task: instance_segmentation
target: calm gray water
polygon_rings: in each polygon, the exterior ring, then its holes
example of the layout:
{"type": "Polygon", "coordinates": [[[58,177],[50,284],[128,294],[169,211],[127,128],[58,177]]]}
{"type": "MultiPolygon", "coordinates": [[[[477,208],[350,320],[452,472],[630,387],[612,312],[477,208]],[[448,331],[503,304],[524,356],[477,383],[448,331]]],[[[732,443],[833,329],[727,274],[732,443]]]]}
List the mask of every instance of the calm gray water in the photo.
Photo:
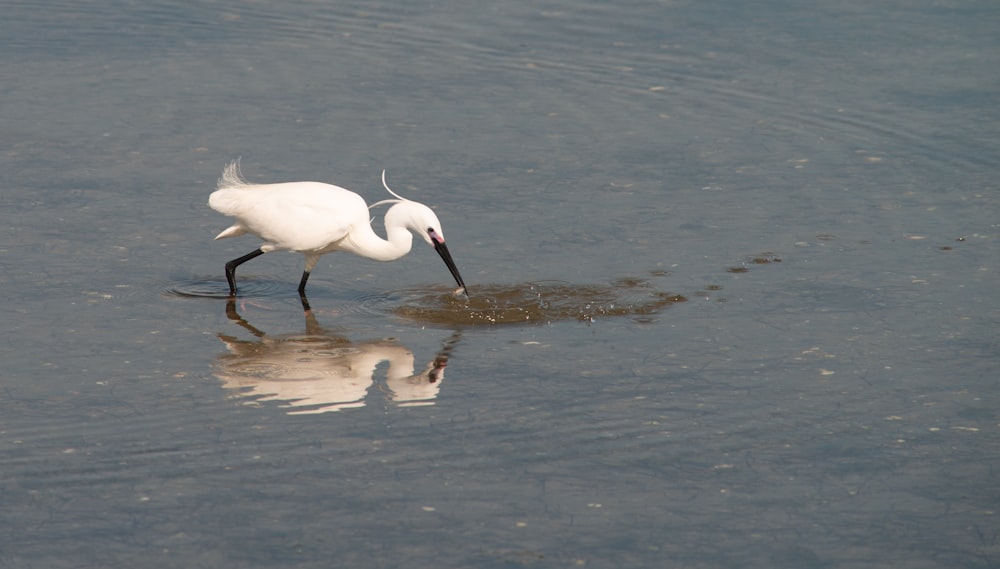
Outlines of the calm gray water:
{"type": "Polygon", "coordinates": [[[408,567],[989,568],[1000,564],[1000,381],[997,172],[1000,161],[1000,14],[994,2],[615,2],[253,2],[52,2],[0,2],[0,163],[2,330],[0,387],[0,567],[408,567]],[[257,247],[254,238],[211,241],[229,222],[204,204],[225,164],[237,156],[251,181],[323,180],[354,189],[371,201],[387,197],[378,179],[383,167],[394,190],[435,207],[476,305],[459,306],[446,294],[452,278],[428,246],[386,265],[339,253],[323,258],[309,282],[313,314],[304,317],[295,292],[302,256],[275,252],[240,267],[244,297],[227,306],[222,264],[257,247]]]}

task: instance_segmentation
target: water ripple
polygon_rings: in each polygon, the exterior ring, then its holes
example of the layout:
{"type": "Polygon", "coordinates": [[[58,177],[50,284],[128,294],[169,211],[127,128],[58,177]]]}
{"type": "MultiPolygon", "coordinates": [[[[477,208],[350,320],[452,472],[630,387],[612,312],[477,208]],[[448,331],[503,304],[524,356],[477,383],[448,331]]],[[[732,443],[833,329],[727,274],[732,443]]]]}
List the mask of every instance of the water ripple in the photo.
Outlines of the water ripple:
{"type": "MultiPolygon", "coordinates": [[[[221,279],[203,278],[171,283],[163,290],[164,294],[181,297],[208,298],[225,299],[230,297],[227,282],[221,279]]],[[[288,283],[274,280],[265,280],[241,277],[239,284],[239,296],[244,297],[283,297],[288,295],[288,283]]]]}

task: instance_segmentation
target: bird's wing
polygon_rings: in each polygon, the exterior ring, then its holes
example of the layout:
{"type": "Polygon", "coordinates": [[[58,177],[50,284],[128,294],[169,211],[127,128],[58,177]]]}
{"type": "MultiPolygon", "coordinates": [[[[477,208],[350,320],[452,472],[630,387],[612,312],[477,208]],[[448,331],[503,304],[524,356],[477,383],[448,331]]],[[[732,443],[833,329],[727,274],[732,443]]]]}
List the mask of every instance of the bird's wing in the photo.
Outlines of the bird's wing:
{"type": "Polygon", "coordinates": [[[364,200],[354,193],[332,185],[316,183],[269,184],[266,190],[247,192],[255,195],[249,200],[248,207],[236,216],[249,230],[277,248],[298,251],[316,251],[325,249],[346,237],[352,225],[359,219],[367,222],[368,212],[364,200]]]}

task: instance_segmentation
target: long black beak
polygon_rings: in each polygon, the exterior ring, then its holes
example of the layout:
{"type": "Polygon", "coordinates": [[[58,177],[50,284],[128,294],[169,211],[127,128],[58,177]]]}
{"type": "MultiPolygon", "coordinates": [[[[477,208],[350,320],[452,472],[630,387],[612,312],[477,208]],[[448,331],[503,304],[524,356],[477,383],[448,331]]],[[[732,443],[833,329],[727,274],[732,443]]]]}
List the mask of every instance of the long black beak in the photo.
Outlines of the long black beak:
{"type": "Polygon", "coordinates": [[[468,298],[469,294],[467,288],[454,262],[446,245],[443,241],[440,242],[435,239],[433,243],[434,248],[441,257],[458,284],[461,288],[468,298]]]}

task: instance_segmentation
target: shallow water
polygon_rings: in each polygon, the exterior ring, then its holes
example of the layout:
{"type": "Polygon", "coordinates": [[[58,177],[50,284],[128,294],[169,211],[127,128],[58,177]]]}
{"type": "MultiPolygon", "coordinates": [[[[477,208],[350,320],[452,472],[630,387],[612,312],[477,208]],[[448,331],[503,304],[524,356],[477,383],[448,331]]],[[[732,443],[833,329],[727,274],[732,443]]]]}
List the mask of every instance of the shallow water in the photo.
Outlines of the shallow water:
{"type": "Polygon", "coordinates": [[[3,458],[0,567],[626,566],[631,567],[994,567],[998,560],[996,456],[1000,456],[997,278],[998,48],[991,3],[868,4],[507,2],[502,4],[147,2],[140,5],[4,2],[0,169],[4,306],[0,408],[0,454],[3,458]],[[386,197],[378,176],[385,167],[394,190],[435,207],[471,296],[454,296],[450,274],[427,246],[385,265],[343,254],[325,256],[310,277],[308,313],[296,291],[302,256],[275,252],[240,266],[240,297],[230,303],[222,264],[258,246],[252,238],[211,241],[229,222],[204,205],[224,165],[238,155],[250,181],[322,180],[355,189],[371,203],[386,197]]]}

